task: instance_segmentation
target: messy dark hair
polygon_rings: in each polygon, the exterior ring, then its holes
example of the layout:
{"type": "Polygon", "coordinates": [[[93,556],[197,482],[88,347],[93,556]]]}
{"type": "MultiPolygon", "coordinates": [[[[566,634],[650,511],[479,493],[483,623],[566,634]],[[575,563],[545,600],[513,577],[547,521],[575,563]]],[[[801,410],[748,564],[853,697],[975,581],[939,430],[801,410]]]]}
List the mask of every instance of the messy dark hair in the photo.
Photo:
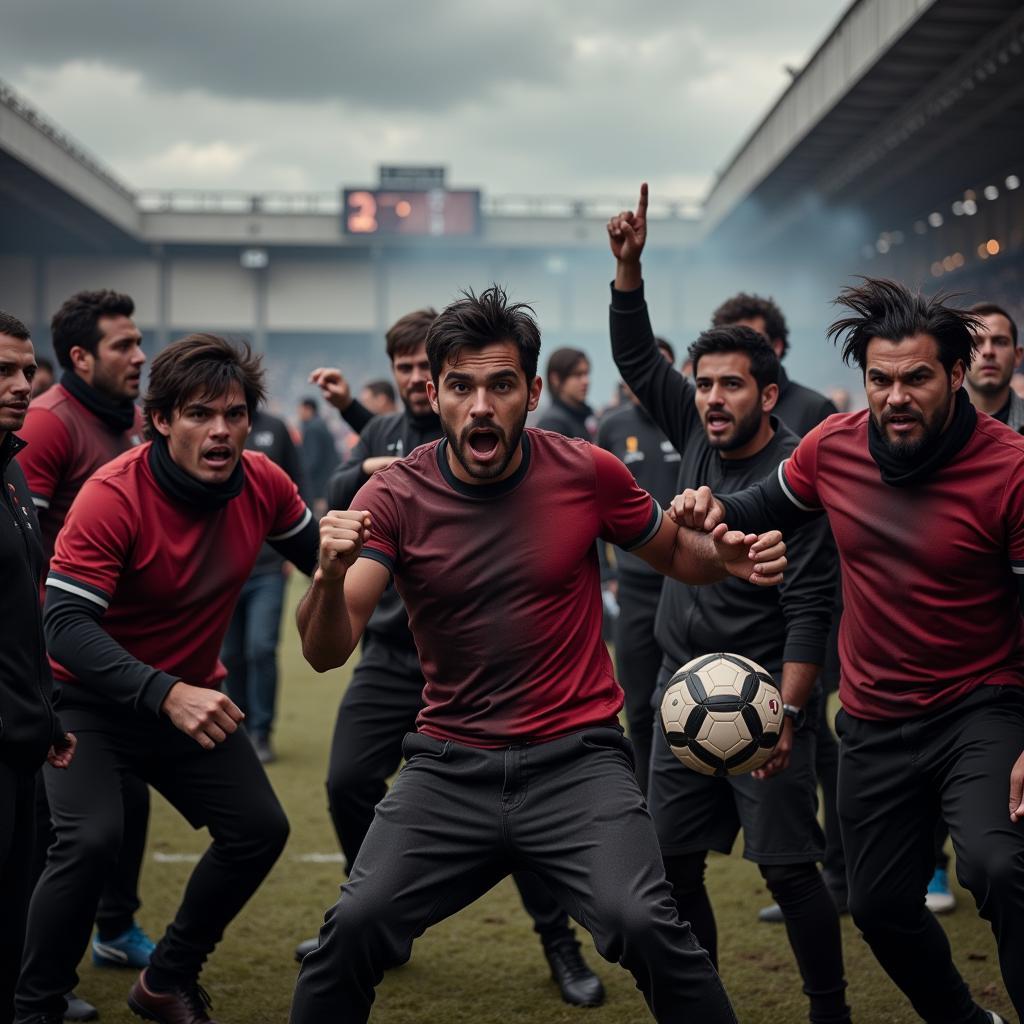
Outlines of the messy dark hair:
{"type": "Polygon", "coordinates": [[[431,374],[436,386],[446,361],[456,362],[463,348],[479,349],[495,343],[512,342],[518,349],[520,363],[529,384],[536,375],[541,343],[540,332],[532,307],[523,303],[512,303],[503,288],[495,283],[477,296],[471,289],[462,293],[462,297],[449,305],[432,321],[427,336],[426,345],[431,374]]]}
{"type": "Polygon", "coordinates": [[[880,338],[896,343],[918,334],[927,334],[935,339],[941,363],[949,376],[958,361],[970,367],[976,348],[975,332],[981,326],[979,315],[949,304],[951,296],[944,294],[929,298],[895,281],[864,277],[861,285],[844,287],[833,303],[854,314],[835,320],[828,329],[827,336],[842,347],[842,359],[848,365],[855,364],[866,373],[867,349],[872,338],[880,338]]]}
{"type": "Polygon", "coordinates": [[[191,402],[208,400],[223,396],[235,384],[241,387],[251,420],[257,407],[266,397],[264,375],[261,359],[245,341],[236,343],[215,334],[196,333],[174,342],[156,356],[151,364],[148,388],[143,404],[147,435],[152,436],[155,430],[153,417],[156,412],[170,422],[174,412],[182,410],[191,402]]]}
{"type": "Polygon", "coordinates": [[[432,308],[425,308],[404,315],[389,328],[386,334],[386,352],[392,363],[397,356],[411,354],[424,343],[431,325],[437,316],[437,311],[432,308]]]}
{"type": "Polygon", "coordinates": [[[562,347],[553,351],[548,359],[545,372],[547,388],[551,395],[557,396],[561,389],[561,385],[581,361],[586,362],[589,368],[590,361],[587,353],[579,349],[571,347],[562,347]]]}
{"type": "Polygon", "coordinates": [[[789,350],[789,331],[784,315],[773,299],[741,292],[724,301],[712,314],[712,327],[734,326],[738,321],[751,319],[759,317],[763,319],[769,341],[780,341],[783,347],[782,358],[789,350]]]}
{"type": "Polygon", "coordinates": [[[778,384],[780,362],[770,342],[759,332],[745,325],[732,325],[712,328],[701,333],[688,349],[688,355],[693,365],[693,377],[699,377],[699,362],[701,357],[709,354],[739,352],[748,356],[751,371],[761,393],[770,384],[778,384]]]}
{"type": "Polygon", "coordinates": [[[58,362],[65,369],[72,369],[70,354],[72,348],[78,346],[95,355],[102,334],[97,323],[102,317],[121,316],[131,317],[135,309],[134,301],[127,295],[106,289],[94,291],[81,291],[66,299],[51,319],[52,346],[58,362]]]}

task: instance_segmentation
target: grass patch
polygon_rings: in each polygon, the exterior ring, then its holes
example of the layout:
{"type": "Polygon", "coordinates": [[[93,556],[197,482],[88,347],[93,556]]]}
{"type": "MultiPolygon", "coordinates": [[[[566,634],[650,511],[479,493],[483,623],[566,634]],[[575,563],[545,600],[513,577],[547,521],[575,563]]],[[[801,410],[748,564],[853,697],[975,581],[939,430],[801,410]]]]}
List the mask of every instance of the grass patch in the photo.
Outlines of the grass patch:
{"type": "MultiPolygon", "coordinates": [[[[291,957],[296,941],[315,935],[324,910],[335,901],[342,876],[339,863],[302,861],[303,855],[338,852],[327,813],[323,781],[337,706],[349,678],[349,669],[318,677],[302,660],[290,612],[302,584],[293,582],[281,653],[282,675],[276,742],[279,759],[268,771],[293,829],[286,851],[263,887],[228,931],[204,973],[203,982],[213,996],[215,1017],[224,1024],[282,1024],[286,1021],[297,968],[291,957]]],[[[585,952],[607,987],[608,1002],[599,1010],[572,1009],[561,1003],[514,887],[507,880],[474,905],[435,928],[417,943],[410,964],[387,975],[379,991],[373,1019],[381,1024],[477,1024],[513,1020],[531,1024],[632,1024],[651,1020],[627,972],[600,959],[584,936],[585,952]]],[[[717,916],[723,976],[742,1024],[785,1024],[806,1020],[806,1002],[783,926],[758,924],[755,913],[769,901],[756,867],[737,856],[711,858],[707,880],[717,916]]],[[[207,837],[194,831],[155,793],[146,863],[143,870],[141,923],[157,938],[173,915],[193,863],[175,858],[202,853],[207,837]]],[[[959,909],[942,919],[959,966],[978,999],[1010,1020],[1014,1014],[1001,982],[994,942],[987,924],[978,918],[969,895],[958,889],[959,909]]],[[[850,1001],[858,1024],[911,1024],[918,1018],[876,963],[847,917],[842,924],[850,1001]]],[[[97,1005],[106,1024],[137,1022],[123,1002],[133,977],[129,971],[94,968],[86,956],[78,991],[97,1005]]]]}

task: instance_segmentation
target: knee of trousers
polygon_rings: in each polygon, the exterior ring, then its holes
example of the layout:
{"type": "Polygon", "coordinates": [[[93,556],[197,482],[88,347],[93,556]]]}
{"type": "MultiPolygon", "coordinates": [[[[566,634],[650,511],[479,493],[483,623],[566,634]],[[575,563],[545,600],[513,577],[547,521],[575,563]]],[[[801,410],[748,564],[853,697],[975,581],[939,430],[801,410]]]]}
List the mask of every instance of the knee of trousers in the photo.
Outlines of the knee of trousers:
{"type": "Polygon", "coordinates": [[[778,903],[791,902],[805,898],[819,890],[825,884],[815,862],[783,865],[759,865],[759,870],[769,890],[778,903]]]}
{"type": "Polygon", "coordinates": [[[377,803],[386,788],[386,780],[370,773],[355,759],[346,758],[330,765],[326,785],[329,806],[336,811],[352,806],[360,806],[369,802],[371,807],[377,803]]]}
{"type": "Polygon", "coordinates": [[[641,900],[624,892],[619,899],[604,906],[594,907],[590,924],[597,949],[604,958],[613,962],[620,962],[625,958],[651,959],[656,950],[664,947],[664,936],[662,932],[664,926],[678,927],[678,918],[674,907],[661,901],[653,902],[641,900]]]}
{"type": "Polygon", "coordinates": [[[971,891],[980,905],[987,901],[1009,902],[1019,906],[1024,898],[1024,838],[1014,836],[990,835],[975,849],[970,850],[957,861],[957,874],[962,884],[971,891]]]}
{"type": "Polygon", "coordinates": [[[77,828],[57,827],[56,842],[47,852],[47,863],[57,865],[73,864],[75,872],[87,872],[99,876],[107,874],[117,862],[123,841],[123,828],[116,824],[93,820],[77,828]]]}
{"type": "Polygon", "coordinates": [[[868,939],[874,933],[883,933],[890,930],[902,930],[906,927],[912,927],[924,915],[929,914],[924,903],[924,891],[895,894],[891,892],[879,892],[868,889],[860,892],[851,891],[849,898],[849,910],[855,924],[868,939]]]}
{"type": "Polygon", "coordinates": [[[290,826],[282,807],[275,802],[260,809],[258,813],[253,814],[239,827],[226,834],[222,833],[215,837],[215,845],[232,860],[257,861],[272,864],[278,859],[286,844],[290,831],[290,826]]]}
{"type": "Polygon", "coordinates": [[[346,964],[367,962],[380,972],[405,963],[409,958],[414,937],[398,916],[391,913],[391,903],[385,899],[378,902],[361,899],[344,891],[341,899],[327,915],[326,932],[322,933],[320,948],[333,962],[346,964]]]}

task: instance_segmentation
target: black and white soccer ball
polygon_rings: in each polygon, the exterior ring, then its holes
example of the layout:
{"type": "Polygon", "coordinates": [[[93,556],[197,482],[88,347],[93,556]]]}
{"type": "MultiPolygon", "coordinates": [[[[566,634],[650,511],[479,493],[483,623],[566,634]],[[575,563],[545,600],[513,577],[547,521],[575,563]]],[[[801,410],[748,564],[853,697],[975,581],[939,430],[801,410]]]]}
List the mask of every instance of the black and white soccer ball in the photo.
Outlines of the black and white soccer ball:
{"type": "Polygon", "coordinates": [[[703,774],[717,776],[738,775],[755,770],[771,757],[782,731],[784,715],[781,693],[770,674],[755,662],[736,654],[716,653],[695,658],[680,668],[670,679],[661,703],[661,719],[666,740],[677,759],[688,767],[703,774]]]}

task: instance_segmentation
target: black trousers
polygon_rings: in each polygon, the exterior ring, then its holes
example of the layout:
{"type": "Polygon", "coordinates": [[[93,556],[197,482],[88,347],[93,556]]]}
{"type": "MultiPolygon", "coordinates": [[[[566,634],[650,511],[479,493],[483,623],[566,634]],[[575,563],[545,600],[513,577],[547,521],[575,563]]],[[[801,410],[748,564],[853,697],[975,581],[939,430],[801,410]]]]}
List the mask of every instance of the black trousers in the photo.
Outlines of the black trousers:
{"type": "Polygon", "coordinates": [[[654,720],[652,713],[652,703],[662,659],[662,654],[654,635],[654,623],[661,590],[661,576],[650,582],[624,574],[619,577],[618,592],[619,613],[614,626],[614,646],[617,678],[625,693],[625,708],[629,734],[636,753],[638,781],[643,792],[647,792],[654,720]]]}
{"type": "Polygon", "coordinates": [[[57,838],[31,900],[23,964],[15,1002],[19,1017],[63,1011],[63,997],[78,981],[75,968],[90,931],[102,886],[121,850],[124,826],[123,789],[126,778],[133,775],[148,781],[197,829],[208,828],[213,841],[192,873],[176,915],[151,956],[151,964],[163,974],[187,982],[195,978],[227,927],[258,887],[282,851],[288,834],[287,820],[246,735],[239,730],[209,752],[165,720],[112,714],[109,722],[97,718],[90,728],[76,718],[78,744],[72,766],[66,771],[43,769],[57,838]]]}
{"type": "Polygon", "coordinates": [[[38,773],[14,768],[0,760],[0,1019],[0,1024],[9,1024],[14,1018],[14,993],[24,940],[26,916],[31,888],[32,857],[35,808],[35,781],[38,773]]]}
{"type": "MultiPolygon", "coordinates": [[[[374,809],[387,792],[387,780],[401,764],[403,738],[415,728],[416,717],[422,705],[423,679],[415,652],[393,651],[378,641],[364,644],[362,656],[340,705],[330,751],[327,783],[328,805],[334,827],[351,874],[374,816],[374,809]]],[[[518,872],[515,878],[524,906],[534,923],[534,929],[546,946],[572,936],[567,914],[540,879],[528,872],[518,872]]]]}
{"type": "Polygon", "coordinates": [[[542,744],[483,751],[410,733],[405,742],[406,764],[388,795],[378,807],[361,854],[337,904],[327,914],[318,949],[303,960],[292,1008],[291,1024],[366,1022],[382,972],[409,959],[413,940],[431,926],[475,900],[513,870],[534,870],[593,936],[601,955],[630,969],[657,1021],[720,1024],[736,1021],[725,992],[708,956],[676,913],[653,828],[636,781],[630,745],[618,728],[600,726],[542,744]]]}
{"type": "Polygon", "coordinates": [[[948,825],[956,854],[958,879],[973,895],[981,916],[990,922],[996,938],[1003,979],[1018,1015],[1024,1012],[1024,822],[1012,824],[1008,811],[1010,769],[1024,749],[1024,692],[1008,686],[983,686],[950,707],[911,719],[892,721],[866,721],[841,711],[837,719],[840,743],[839,810],[848,864],[851,914],[880,963],[928,1024],[982,1024],[989,1019],[981,1013],[954,965],[944,930],[924,906],[925,888],[935,868],[934,825],[940,814],[948,825]]]}
{"type": "MultiPolygon", "coordinates": [[[[147,836],[150,804],[148,786],[142,779],[128,775],[123,779],[124,827],[122,847],[113,869],[104,883],[95,920],[102,939],[115,938],[132,926],[135,914],[141,905],[138,889],[147,836]]],[[[37,774],[36,793],[36,824],[30,892],[45,869],[47,851],[54,841],[55,837],[43,773],[37,774]]]]}

